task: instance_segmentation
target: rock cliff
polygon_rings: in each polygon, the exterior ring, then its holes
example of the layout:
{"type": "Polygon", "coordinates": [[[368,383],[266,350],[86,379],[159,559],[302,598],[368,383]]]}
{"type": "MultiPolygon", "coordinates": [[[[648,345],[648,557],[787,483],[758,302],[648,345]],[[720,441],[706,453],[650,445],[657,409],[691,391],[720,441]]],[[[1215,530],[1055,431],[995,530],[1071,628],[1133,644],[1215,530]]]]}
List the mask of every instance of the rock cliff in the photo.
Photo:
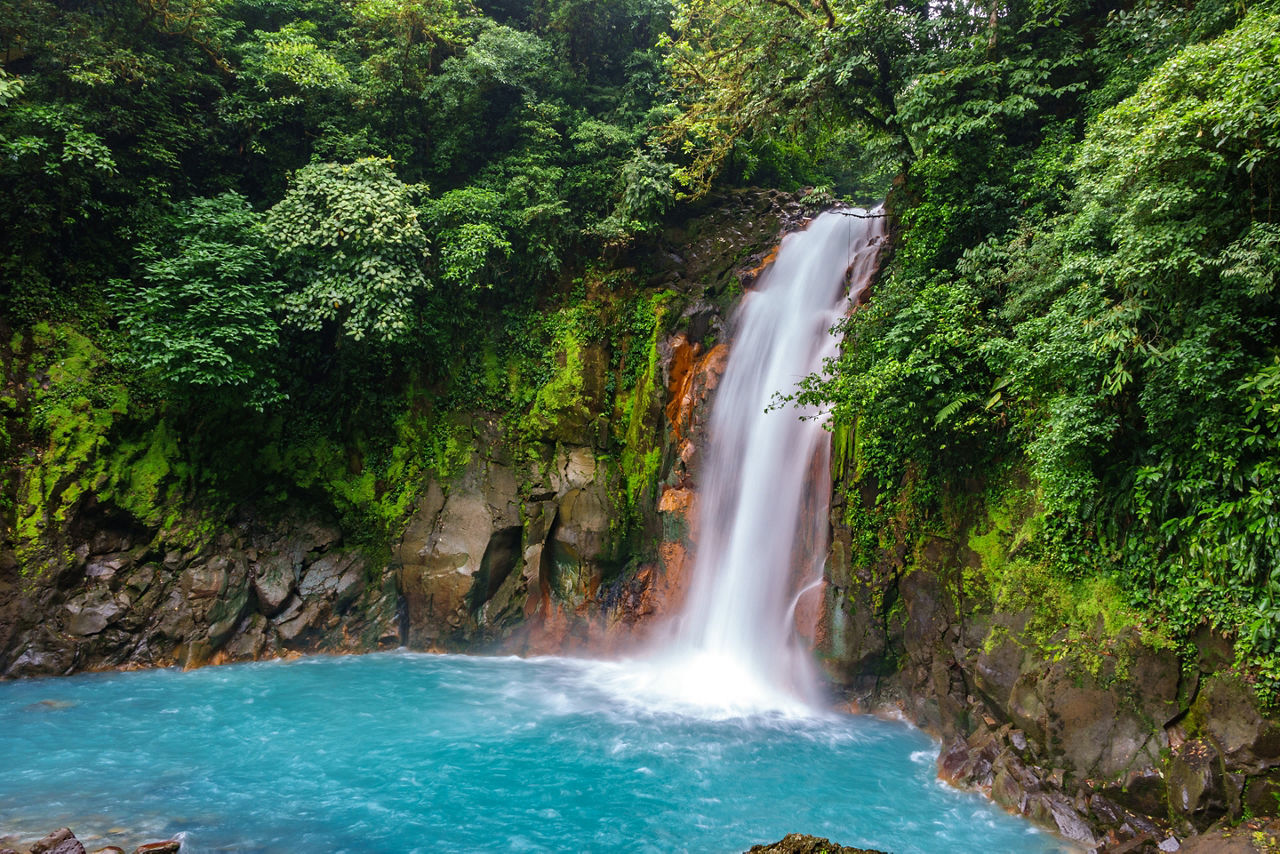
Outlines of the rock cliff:
{"type": "MultiPolygon", "coordinates": [[[[0,553],[0,676],[20,677],[119,667],[209,664],[310,652],[354,652],[401,646],[433,650],[473,649],[501,643],[516,651],[545,652],[625,642],[677,595],[690,523],[691,487],[704,404],[723,367],[723,319],[785,229],[797,227],[812,210],[803,200],[777,193],[741,192],[707,203],[616,269],[587,282],[586,325],[605,329],[622,323],[622,304],[644,305],[652,321],[641,333],[559,340],[527,413],[468,411],[451,414],[451,466],[405,466],[421,475],[397,488],[414,497],[383,543],[345,525],[334,509],[303,490],[282,504],[214,500],[184,474],[167,423],[138,421],[123,392],[104,404],[86,390],[88,376],[104,359],[93,343],[73,329],[1,330],[15,342],[3,354],[6,405],[3,437],[9,452],[0,553]]],[[[362,467],[353,450],[350,471],[362,467]]]]}
{"type": "MultiPolygon", "coordinates": [[[[372,543],[305,492],[272,507],[215,505],[195,488],[160,490],[147,461],[167,440],[160,424],[132,451],[130,475],[113,474],[101,431],[57,431],[42,445],[23,426],[42,391],[75,385],[74,353],[49,366],[34,358],[29,342],[4,354],[8,448],[0,555],[0,675],[22,677],[118,667],[208,664],[312,652],[354,652],[402,646],[425,650],[502,649],[530,653],[617,648],[642,638],[678,607],[697,521],[695,490],[707,408],[728,357],[723,325],[735,299],[768,262],[780,233],[804,220],[806,205],[780,194],[743,193],[719,200],[670,230],[641,257],[627,259],[608,283],[594,280],[596,325],[617,325],[617,292],[646,299],[654,320],[643,333],[561,343],[527,413],[455,412],[454,436],[462,450],[450,466],[421,467],[385,541],[372,543]]],[[[1035,507],[1030,499],[999,508],[975,486],[950,517],[922,536],[885,536],[870,558],[857,551],[847,522],[848,503],[876,499],[844,484],[835,494],[824,613],[815,642],[834,682],[853,708],[904,715],[943,740],[939,773],[1088,846],[1120,851],[1162,850],[1215,824],[1276,814],[1280,791],[1280,723],[1263,709],[1223,639],[1205,633],[1191,649],[1174,649],[1154,626],[1114,618],[1104,589],[1066,606],[1034,573],[1035,507]]],[[[101,412],[71,396],[69,411],[101,412]]],[[[837,483],[846,462],[836,453],[837,483]]]]}
{"type": "MultiPolygon", "coordinates": [[[[957,512],[942,532],[922,536],[912,544],[880,550],[874,562],[851,562],[851,533],[840,523],[846,509],[837,501],[820,651],[833,678],[855,709],[903,716],[943,740],[938,770],[942,779],[986,792],[998,803],[1090,848],[1112,851],[1168,851],[1216,825],[1276,814],[1280,763],[1280,722],[1266,713],[1244,674],[1234,671],[1230,644],[1206,631],[1184,656],[1148,620],[1129,621],[1101,584],[1071,599],[1038,583],[1031,552],[1038,523],[1033,493],[1024,482],[1012,488],[1014,510],[966,496],[968,512],[957,512]]],[[[849,500],[874,500],[855,493],[849,500]]]]}

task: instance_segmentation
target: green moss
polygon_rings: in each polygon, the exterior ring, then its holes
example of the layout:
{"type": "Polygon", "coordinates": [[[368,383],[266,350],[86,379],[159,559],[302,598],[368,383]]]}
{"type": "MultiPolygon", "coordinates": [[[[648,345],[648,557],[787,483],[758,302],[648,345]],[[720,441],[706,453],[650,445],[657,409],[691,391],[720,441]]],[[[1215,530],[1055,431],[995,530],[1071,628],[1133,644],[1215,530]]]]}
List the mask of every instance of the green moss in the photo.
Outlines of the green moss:
{"type": "MultiPolygon", "coordinates": [[[[1160,631],[1143,620],[1141,612],[1131,606],[1119,583],[1105,574],[1074,578],[1056,570],[1052,554],[1044,545],[1044,512],[1030,488],[1010,488],[988,499],[981,519],[969,531],[967,544],[978,560],[964,570],[965,597],[972,607],[999,613],[1029,613],[1029,618],[1022,642],[1030,643],[1051,659],[1071,657],[1079,661],[1096,677],[1102,669],[1104,655],[1115,665],[1115,675],[1123,674],[1128,652],[1137,641],[1166,648],[1170,644],[1160,631]]],[[[992,647],[1004,639],[993,634],[986,642],[992,647]]]]}
{"type": "Polygon", "coordinates": [[[665,290],[646,299],[644,306],[648,328],[644,341],[643,360],[635,360],[641,367],[630,390],[620,391],[615,406],[615,422],[621,425],[620,437],[622,446],[620,457],[626,507],[631,511],[636,510],[644,499],[654,497],[662,462],[661,437],[654,429],[653,408],[660,400],[661,359],[659,349],[674,294],[665,290]]]}
{"type": "Polygon", "coordinates": [[[19,487],[15,529],[19,556],[28,574],[58,560],[56,541],[71,512],[88,496],[117,505],[149,525],[163,522],[168,489],[185,476],[177,439],[163,420],[155,422],[142,435],[131,439],[128,434],[138,426],[128,421],[131,403],[128,388],[111,374],[109,360],[91,339],[71,327],[39,324],[30,331],[34,350],[28,429],[40,446],[35,461],[25,467],[19,487]]]}
{"type": "Polygon", "coordinates": [[[145,523],[160,526],[164,521],[166,508],[176,496],[171,494],[187,476],[188,468],[181,458],[177,437],[163,419],[154,425],[139,442],[118,442],[105,457],[96,482],[101,494],[145,523]]]}
{"type": "Polygon", "coordinates": [[[415,508],[428,480],[447,481],[468,464],[475,445],[474,431],[464,418],[434,412],[429,395],[410,388],[393,423],[393,435],[349,436],[342,441],[318,432],[306,440],[268,447],[259,456],[259,466],[276,474],[293,491],[322,495],[338,516],[342,529],[369,554],[384,552],[415,508]]]}
{"type": "Polygon", "coordinates": [[[857,454],[858,446],[856,420],[852,425],[847,422],[840,422],[832,425],[831,453],[832,469],[833,478],[838,482],[844,479],[846,471],[853,472],[855,481],[859,478],[857,454]]]}
{"type": "Polygon", "coordinates": [[[582,402],[584,382],[582,342],[573,332],[566,329],[556,342],[559,353],[557,360],[558,364],[548,381],[539,387],[534,396],[533,405],[524,424],[526,432],[546,436],[553,433],[559,421],[567,416],[590,416],[582,402]]]}

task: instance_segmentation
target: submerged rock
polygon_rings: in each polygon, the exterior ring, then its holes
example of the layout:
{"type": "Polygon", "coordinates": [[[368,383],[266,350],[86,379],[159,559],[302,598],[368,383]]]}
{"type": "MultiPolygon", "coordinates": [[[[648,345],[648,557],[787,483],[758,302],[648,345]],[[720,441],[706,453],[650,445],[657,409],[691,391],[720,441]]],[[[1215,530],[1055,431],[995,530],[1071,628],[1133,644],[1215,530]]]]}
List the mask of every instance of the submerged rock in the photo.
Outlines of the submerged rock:
{"type": "Polygon", "coordinates": [[[781,840],[772,844],[758,845],[751,848],[747,854],[885,854],[877,850],[849,847],[836,844],[825,838],[815,837],[796,833],[787,835],[781,840]]]}

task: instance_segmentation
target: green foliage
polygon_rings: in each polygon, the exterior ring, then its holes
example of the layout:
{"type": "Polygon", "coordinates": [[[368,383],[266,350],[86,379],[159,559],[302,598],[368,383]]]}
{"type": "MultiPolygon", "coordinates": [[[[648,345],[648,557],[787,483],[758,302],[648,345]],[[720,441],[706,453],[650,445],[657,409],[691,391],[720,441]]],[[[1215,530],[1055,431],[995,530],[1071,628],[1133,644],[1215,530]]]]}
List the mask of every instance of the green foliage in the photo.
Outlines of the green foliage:
{"type": "Polygon", "coordinates": [[[155,372],[178,392],[195,391],[233,393],[236,400],[259,409],[281,396],[272,359],[280,342],[276,310],[284,288],[272,279],[266,239],[258,216],[240,194],[228,193],[213,198],[192,200],[175,213],[165,245],[144,245],[140,250],[143,260],[143,284],[117,282],[114,302],[129,333],[129,341],[141,369],[155,372]]]}
{"type": "Polygon", "coordinates": [[[513,251],[513,245],[508,235],[514,225],[505,209],[503,196],[494,190],[476,186],[469,186],[448,192],[423,204],[423,218],[434,237],[439,278],[445,283],[471,289],[492,286],[502,273],[513,251]]]}
{"type": "Polygon", "coordinates": [[[266,0],[53,3],[0,1],[0,40],[7,50],[0,78],[0,313],[19,326],[50,318],[74,319],[95,351],[90,396],[69,382],[41,399],[31,429],[43,453],[39,477],[24,481],[25,531],[35,544],[79,501],[93,495],[150,523],[175,488],[197,488],[204,502],[245,501],[269,509],[302,498],[329,506],[368,541],[385,541],[413,505],[428,471],[445,477],[462,464],[473,439],[458,411],[490,404],[536,432],[578,429],[588,385],[600,404],[613,389],[603,318],[614,316],[610,299],[585,309],[552,296],[561,276],[603,247],[622,252],[639,232],[655,229],[672,200],[671,166],[650,132],[666,92],[656,41],[670,11],[654,0],[598,3],[565,2],[489,15],[464,0],[366,0],[340,5],[266,0]]]}
{"type": "Polygon", "coordinates": [[[899,95],[900,118],[917,156],[907,165],[903,192],[894,200],[900,239],[872,302],[845,323],[848,345],[831,381],[812,380],[804,394],[833,401],[838,433],[852,438],[847,479],[860,488],[850,509],[864,555],[889,544],[879,531],[906,533],[939,517],[950,495],[1026,461],[1044,514],[1039,557],[1014,560],[991,595],[1030,584],[1066,615],[1103,588],[1124,597],[1126,606],[1161,615],[1172,635],[1184,637],[1206,622],[1235,637],[1242,655],[1263,679],[1276,670],[1280,549],[1276,523],[1276,279],[1280,258],[1274,208],[1277,173],[1280,18],[1260,7],[1242,14],[1207,2],[1185,11],[1156,4],[1114,15],[1101,27],[1072,8],[1010,10],[990,39],[924,55],[914,84],[899,95]],[[1133,63],[1116,54],[1149,38],[1151,51],[1133,63]]]}
{"type": "Polygon", "coordinates": [[[622,449],[620,462],[625,488],[625,511],[633,517],[639,516],[644,501],[657,498],[657,478],[660,469],[662,444],[661,437],[651,435],[650,425],[654,422],[653,407],[662,397],[662,373],[659,346],[664,335],[669,308],[673,294],[663,291],[636,302],[631,308],[627,330],[630,334],[623,372],[624,384],[618,391],[617,413],[614,421],[622,449]]]}
{"type": "Polygon", "coordinates": [[[414,300],[429,288],[424,268],[429,249],[414,205],[423,188],[403,184],[394,174],[390,161],[368,157],[351,164],[317,164],[298,170],[285,197],[268,212],[264,221],[270,243],[290,289],[283,302],[284,321],[312,331],[330,325],[357,342],[367,336],[376,341],[392,341],[407,335],[413,324],[414,300]]]}
{"type": "Polygon", "coordinates": [[[17,516],[14,534],[25,572],[37,572],[58,557],[46,551],[79,504],[88,499],[108,501],[128,511],[145,524],[162,525],[168,504],[185,487],[190,471],[171,429],[161,420],[136,431],[128,418],[136,408],[122,379],[98,346],[68,326],[39,324],[31,332],[38,359],[29,368],[44,380],[33,387],[26,420],[33,446],[19,467],[17,516]]]}
{"type": "Polygon", "coordinates": [[[0,185],[5,201],[0,207],[0,272],[9,284],[2,308],[24,322],[100,310],[98,296],[106,279],[124,272],[132,252],[119,250],[149,217],[152,207],[172,194],[184,195],[190,185],[184,166],[195,159],[218,165],[225,147],[201,114],[223,86],[207,8],[189,10],[179,27],[177,6],[161,15],[144,3],[93,2],[68,5],[37,0],[27,3],[5,3],[0,10],[0,37],[15,60],[6,61],[3,102],[0,108],[0,185]]]}
{"type": "Polygon", "coordinates": [[[1085,622],[1140,606],[1185,634],[1205,620],[1231,633],[1262,677],[1280,672],[1280,532],[1276,531],[1280,388],[1276,293],[1280,240],[1274,209],[1280,127],[1280,24],[1268,4],[1012,0],[987,7],[902,1],[554,0],[539,4],[426,0],[156,2],[0,0],[0,194],[0,309],[6,322],[37,330],[39,384],[24,431],[4,439],[10,458],[34,452],[18,501],[19,539],[34,548],[78,502],[95,495],[149,522],[184,489],[276,506],[300,496],[326,504],[371,543],[392,537],[427,474],[457,471],[475,437],[459,412],[487,406],[529,445],[585,436],[605,444],[629,508],[649,500],[661,465],[660,440],[647,432],[662,394],[658,344],[669,322],[668,296],[644,292],[584,260],[604,256],[625,268],[636,242],[661,231],[676,198],[721,183],[761,182],[876,197],[890,186],[894,250],[869,304],[844,325],[849,344],[828,381],[811,380],[801,395],[831,401],[859,554],[903,547],[947,522],[951,496],[1025,465],[1034,476],[1037,553],[1004,548],[1014,530],[974,532],[973,545],[992,558],[986,591],[1015,608],[1020,582],[1085,622]],[[1080,609],[1094,595],[1109,602],[1101,614],[1080,609]]]}
{"type": "Polygon", "coordinates": [[[350,73],[335,57],[318,45],[314,35],[317,28],[313,22],[295,21],[285,25],[275,32],[260,31],[254,34],[254,40],[242,48],[245,73],[261,81],[266,88],[288,87],[303,93],[328,90],[341,91],[351,84],[350,73]]]}
{"type": "Polygon", "coordinates": [[[1270,604],[1280,589],[1270,572],[1280,558],[1273,514],[1275,422],[1266,418],[1277,315],[1274,274],[1280,267],[1271,215],[1280,141],[1271,104],[1280,93],[1277,49],[1280,18],[1254,11],[1224,37],[1188,47],[1159,68],[1129,99],[1098,116],[1081,148],[1075,212],[1058,223],[1051,241],[1059,267],[1046,283],[1054,298],[1042,314],[1033,313],[1015,327],[1010,368],[1024,384],[1037,437],[1029,446],[1049,506],[1065,524],[1117,550],[1133,589],[1155,606],[1206,576],[1227,595],[1223,608],[1207,615],[1229,630],[1236,626],[1239,603],[1258,602],[1253,636],[1260,649],[1269,649],[1270,604]]]}

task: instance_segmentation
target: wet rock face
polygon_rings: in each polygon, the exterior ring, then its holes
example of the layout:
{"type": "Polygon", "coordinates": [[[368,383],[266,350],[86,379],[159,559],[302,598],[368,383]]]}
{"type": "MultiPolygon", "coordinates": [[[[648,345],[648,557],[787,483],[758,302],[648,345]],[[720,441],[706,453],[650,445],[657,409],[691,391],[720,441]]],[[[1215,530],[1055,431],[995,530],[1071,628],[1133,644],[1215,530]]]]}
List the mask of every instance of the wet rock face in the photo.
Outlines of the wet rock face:
{"type": "Polygon", "coordinates": [[[183,520],[158,530],[87,494],[50,530],[39,561],[20,560],[11,543],[0,543],[0,677],[64,674],[91,668],[212,663],[313,651],[362,651],[408,644],[418,648],[455,648],[504,640],[515,651],[552,652],[588,643],[605,649],[679,606],[696,524],[695,487],[708,407],[726,360],[726,320],[739,296],[753,283],[783,234],[814,213],[798,196],[744,190],[715,197],[669,228],[636,264],[650,274],[627,284],[652,297],[662,290],[661,330],[638,354],[628,352],[627,393],[614,339],[571,342],[555,358],[554,378],[520,417],[519,435],[502,436],[495,413],[472,413],[476,451],[462,473],[420,483],[420,500],[387,561],[370,564],[333,524],[300,506],[282,518],[256,519],[250,510],[229,518],[206,518],[190,508],[174,508],[183,520]]]}
{"type": "Polygon", "coordinates": [[[588,645],[602,651],[644,632],[655,617],[679,607],[696,520],[693,497],[709,405],[729,353],[723,339],[728,311],[766,263],[783,230],[800,226],[809,212],[792,196],[754,191],[730,194],[710,201],[706,209],[665,233],[654,256],[649,286],[666,288],[673,297],[674,329],[657,343],[655,376],[639,386],[632,407],[644,447],[628,447],[637,437],[623,434],[607,389],[617,384],[616,361],[604,346],[591,345],[560,354],[557,366],[576,393],[566,397],[539,394],[525,423],[536,439],[503,436],[494,419],[474,421],[477,450],[461,474],[429,484],[393,556],[406,608],[409,644],[416,648],[459,648],[496,641],[517,652],[553,652],[588,645]],[[638,495],[620,467],[629,455],[656,458],[638,495]],[[629,499],[640,519],[623,519],[629,499]],[[624,543],[627,527],[644,535],[624,543]]]}
{"type": "Polygon", "coordinates": [[[583,607],[604,578],[611,548],[610,530],[615,492],[592,447],[554,447],[545,459],[517,469],[503,454],[501,436],[492,431],[477,444],[489,453],[474,453],[465,470],[445,486],[432,482],[397,547],[399,582],[406,601],[409,644],[416,648],[452,648],[507,634],[516,624],[556,606],[583,607]]]}
{"type": "Polygon", "coordinates": [[[76,570],[17,577],[0,588],[0,610],[9,609],[8,640],[0,650],[0,674],[9,677],[62,674],[84,669],[123,666],[197,665],[301,652],[367,649],[398,646],[397,596],[391,576],[373,571],[362,553],[346,548],[336,526],[293,514],[264,527],[246,519],[203,544],[180,526],[169,532],[143,532],[133,528],[98,527],[69,561],[76,570]]]}
{"type": "Polygon", "coordinates": [[[1187,669],[1171,650],[1149,646],[1135,631],[1096,648],[1061,634],[1049,638],[1054,650],[1044,651],[1026,630],[1030,613],[1001,613],[957,599],[968,557],[957,544],[925,543],[912,555],[892,554],[879,567],[851,567],[838,526],[828,562],[829,595],[823,651],[830,674],[844,686],[855,708],[896,710],[945,740],[938,771],[945,780],[984,791],[1001,804],[1089,847],[1147,852],[1168,841],[1170,846],[1223,820],[1236,821],[1247,815],[1276,815],[1280,783],[1280,722],[1262,712],[1250,686],[1224,670],[1231,662],[1220,655],[1221,640],[1205,634],[1198,668],[1187,669]]]}

